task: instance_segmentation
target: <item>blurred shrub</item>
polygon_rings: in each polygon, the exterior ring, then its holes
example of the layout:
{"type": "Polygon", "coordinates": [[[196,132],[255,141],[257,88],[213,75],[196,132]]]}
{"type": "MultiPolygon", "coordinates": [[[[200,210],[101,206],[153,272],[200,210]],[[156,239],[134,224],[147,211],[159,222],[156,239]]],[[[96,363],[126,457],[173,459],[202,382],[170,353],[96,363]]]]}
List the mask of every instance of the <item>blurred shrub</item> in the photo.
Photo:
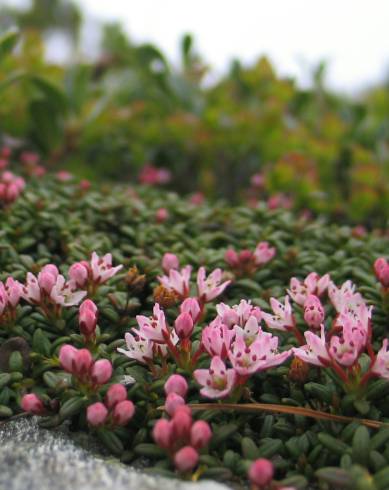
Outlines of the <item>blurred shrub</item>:
{"type": "MultiPolygon", "coordinates": [[[[29,15],[15,19],[23,28],[19,41],[15,34],[4,35],[0,43],[0,136],[6,144],[10,137],[17,139],[16,146],[38,150],[52,166],[66,167],[82,176],[123,181],[137,176],[146,163],[168,168],[173,174],[172,187],[181,192],[202,191],[210,197],[224,197],[235,200],[246,198],[249,192],[251,199],[267,198],[277,193],[291,197],[295,207],[319,213],[326,212],[338,218],[382,224],[388,213],[388,178],[389,92],[387,87],[377,87],[358,99],[352,100],[329,92],[324,85],[324,66],[320,65],[314,74],[312,90],[301,90],[292,79],[278,78],[267,58],[260,58],[253,66],[245,67],[235,60],[226,75],[211,86],[203,84],[208,69],[195,50],[191,36],[184,36],[181,45],[181,64],[174,68],[156,47],[149,44],[134,45],[117,25],[105,25],[100,58],[95,62],[77,62],[60,66],[45,61],[43,38],[48,23],[28,23],[29,15]],[[259,172],[263,177],[263,186],[248,191],[251,176],[259,172]]],[[[66,30],[77,37],[80,19],[74,11],[66,30]]],[[[31,9],[36,10],[41,3],[37,0],[31,9]]],[[[55,2],[57,10],[53,14],[61,9],[61,2],[55,2]]]]}

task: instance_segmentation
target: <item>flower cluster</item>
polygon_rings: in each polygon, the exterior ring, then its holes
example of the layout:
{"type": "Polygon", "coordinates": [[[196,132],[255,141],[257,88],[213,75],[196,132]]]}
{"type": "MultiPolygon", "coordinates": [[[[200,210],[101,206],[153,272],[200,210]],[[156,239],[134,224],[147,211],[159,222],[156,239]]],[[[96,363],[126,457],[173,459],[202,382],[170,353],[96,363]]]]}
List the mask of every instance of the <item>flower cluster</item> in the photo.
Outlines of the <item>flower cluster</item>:
{"type": "Polygon", "coordinates": [[[60,316],[62,307],[76,306],[85,296],[87,292],[81,291],[75,291],[69,281],[66,281],[65,277],[59,273],[58,268],[53,264],[48,264],[42,268],[41,272],[36,276],[30,272],[27,273],[26,283],[22,288],[22,297],[29,303],[39,306],[43,314],[50,318],[60,316]]]}
{"type": "Polygon", "coordinates": [[[12,324],[16,319],[16,309],[22,296],[23,288],[22,284],[11,277],[8,277],[5,283],[0,282],[0,324],[12,324]]]}
{"type": "Polygon", "coordinates": [[[127,390],[122,384],[115,384],[110,386],[105,397],[104,403],[98,402],[88,406],[87,411],[87,420],[90,426],[95,427],[99,427],[103,426],[111,428],[119,426],[123,426],[127,425],[134,415],[135,411],[134,405],[131,400],[127,400],[127,390]]]}
{"type": "MultiPolygon", "coordinates": [[[[188,297],[191,289],[190,284],[190,280],[192,271],[192,267],[188,265],[179,270],[179,261],[175,254],[164,254],[162,261],[162,265],[166,274],[158,277],[161,284],[168,290],[174,291],[178,298],[182,300],[188,297]]],[[[197,274],[197,298],[201,306],[208,302],[212,301],[217,297],[223,293],[231,281],[229,280],[222,282],[223,272],[221,269],[216,269],[207,276],[206,271],[204,267],[200,267],[197,274]]]]}
{"type": "Polygon", "coordinates": [[[165,184],[169,183],[171,179],[171,173],[168,169],[164,168],[158,168],[150,164],[146,164],[142,169],[139,175],[139,180],[141,184],[151,186],[165,184]]]}
{"type": "Polygon", "coordinates": [[[61,347],[59,354],[59,359],[61,366],[66,372],[71,373],[79,385],[85,386],[95,391],[101,386],[107,383],[110,379],[112,375],[112,365],[110,361],[106,359],[101,359],[94,362],[91,352],[87,349],[78,349],[68,344],[66,344],[61,347]]]}
{"type": "Polygon", "coordinates": [[[169,379],[165,385],[165,392],[167,396],[166,405],[166,409],[171,418],[158,420],[154,426],[153,433],[153,437],[157,445],[165,450],[174,464],[175,468],[182,473],[192,472],[197,465],[199,460],[199,451],[207,446],[212,436],[211,428],[207,422],[200,420],[194,422],[192,418],[192,413],[190,407],[185,404],[184,398],[186,394],[187,388],[186,380],[182,377],[178,375],[174,375],[169,379]],[[180,401],[175,403],[169,402],[169,397],[175,399],[180,401]]]}
{"type": "Polygon", "coordinates": [[[229,248],[226,252],[224,257],[226,262],[234,271],[238,275],[251,275],[265,264],[272,260],[276,253],[275,248],[269,246],[268,242],[261,242],[260,241],[253,252],[247,249],[236,252],[233,248],[229,248]]]}
{"type": "Polygon", "coordinates": [[[124,267],[121,265],[114,267],[112,265],[112,255],[109,253],[100,258],[95,251],[93,252],[90,261],[83,261],[73,264],[69,269],[69,283],[72,288],[78,288],[89,291],[90,296],[94,294],[99,286],[105,283],[124,267]]]}
{"type": "Polygon", "coordinates": [[[12,204],[21,194],[25,187],[25,180],[21,177],[15,176],[12,172],[8,171],[4,171],[0,177],[0,201],[6,206],[12,204]]]}
{"type": "Polygon", "coordinates": [[[249,302],[242,300],[239,305],[231,307],[224,304],[217,305],[218,316],[202,331],[201,343],[202,349],[212,357],[209,369],[197,369],[194,373],[195,380],[202,386],[200,393],[204,396],[210,398],[223,398],[232,394],[233,389],[242,387],[250,376],[257,372],[262,371],[281,364],[291,355],[290,351],[278,352],[278,338],[267,332],[263,331],[260,325],[262,313],[258,307],[253,307],[249,302]],[[231,364],[231,368],[226,367],[226,360],[231,364]]]}

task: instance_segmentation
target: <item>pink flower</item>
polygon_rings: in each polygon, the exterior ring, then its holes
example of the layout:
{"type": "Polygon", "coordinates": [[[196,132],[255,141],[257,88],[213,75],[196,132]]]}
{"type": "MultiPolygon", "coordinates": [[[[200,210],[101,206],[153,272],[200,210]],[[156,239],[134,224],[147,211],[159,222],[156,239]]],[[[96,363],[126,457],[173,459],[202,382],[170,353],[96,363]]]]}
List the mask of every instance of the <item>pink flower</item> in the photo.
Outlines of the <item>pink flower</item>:
{"type": "Polygon", "coordinates": [[[190,203],[196,206],[199,206],[203,204],[205,200],[205,197],[203,193],[201,192],[197,192],[193,194],[192,194],[189,200],[190,203]]]}
{"type": "Polygon", "coordinates": [[[232,281],[226,281],[221,284],[222,275],[223,273],[221,269],[216,269],[210,274],[206,278],[206,272],[204,267],[200,267],[197,276],[197,282],[198,296],[202,302],[210,302],[222,293],[230,283],[232,281]]]}
{"type": "Polygon", "coordinates": [[[259,333],[262,331],[259,325],[256,317],[250,316],[243,328],[238,325],[234,325],[234,331],[236,335],[242,337],[247,345],[251,345],[257,338],[259,333]]]}
{"type": "Polygon", "coordinates": [[[389,265],[385,258],[381,257],[376,260],[374,264],[374,271],[377,278],[379,280],[383,287],[388,288],[389,286],[389,265]]]}
{"type": "Polygon", "coordinates": [[[202,330],[202,334],[201,341],[202,345],[206,351],[210,356],[218,356],[222,359],[227,358],[229,349],[233,338],[235,334],[234,331],[228,329],[227,326],[220,322],[217,326],[213,321],[213,326],[212,324],[206,327],[202,330]]]}
{"type": "Polygon", "coordinates": [[[240,263],[239,257],[237,252],[234,249],[230,248],[225,252],[224,258],[225,262],[232,267],[235,268],[239,267],[240,263]]]}
{"type": "Polygon", "coordinates": [[[172,420],[173,430],[174,437],[178,440],[182,439],[186,440],[189,437],[192,424],[192,417],[190,408],[185,405],[183,406],[178,406],[174,412],[172,420]]]}
{"type": "Polygon", "coordinates": [[[186,298],[182,303],[180,306],[180,312],[183,313],[188,313],[191,317],[194,324],[198,321],[201,311],[200,306],[197,299],[195,298],[186,298]]]}
{"type": "Polygon", "coordinates": [[[269,333],[259,330],[257,339],[251,345],[247,345],[243,336],[237,336],[233,344],[229,353],[229,359],[235,371],[240,375],[245,376],[250,375],[256,372],[264,370],[282,363],[290,356],[291,351],[287,351],[280,353],[278,351],[278,338],[273,336],[269,333]]]}
{"type": "Polygon", "coordinates": [[[114,406],[112,414],[112,420],[114,424],[119,426],[123,426],[127,425],[129,421],[133,418],[135,412],[135,408],[133,402],[129,400],[124,400],[119,402],[114,406]]]}
{"type": "Polygon", "coordinates": [[[70,282],[74,288],[85,288],[87,284],[88,280],[89,270],[89,266],[88,262],[84,261],[85,262],[79,262],[72,265],[69,269],[68,273],[70,278],[70,282]]]}
{"type": "Polygon", "coordinates": [[[175,321],[174,328],[177,334],[180,339],[189,339],[191,336],[193,332],[194,326],[193,320],[190,314],[185,312],[179,315],[175,321]]]}
{"type": "Polygon", "coordinates": [[[164,407],[166,412],[171,416],[173,416],[176,410],[180,407],[185,405],[185,401],[183,397],[176,393],[172,392],[167,395],[165,402],[165,406],[164,407]]]}
{"type": "Polygon", "coordinates": [[[330,282],[330,278],[329,273],[320,278],[319,274],[312,272],[301,282],[296,278],[292,277],[290,284],[290,290],[287,290],[289,294],[296,303],[303,306],[307,296],[313,294],[317,296],[321,296],[327,289],[330,282]]]}
{"type": "Polygon", "coordinates": [[[208,423],[202,420],[199,420],[194,423],[191,428],[190,439],[191,445],[197,450],[201,449],[208,445],[209,442],[212,437],[212,432],[210,427],[208,423]]]}
{"type": "Polygon", "coordinates": [[[27,302],[35,304],[39,304],[41,297],[41,292],[39,284],[37,279],[32,273],[28,272],[27,274],[26,283],[23,287],[22,296],[27,302]]]}
{"type": "Polygon", "coordinates": [[[186,446],[181,449],[177,451],[174,457],[174,464],[177,470],[184,473],[191,471],[198,465],[199,456],[197,452],[192,446],[186,446]]]}
{"type": "Polygon", "coordinates": [[[272,462],[266,459],[262,458],[254,461],[251,465],[249,469],[248,475],[250,482],[260,488],[264,488],[271,484],[274,474],[274,468],[272,462]]]}
{"type": "Polygon", "coordinates": [[[289,301],[289,297],[286,296],[284,305],[274,298],[270,298],[270,302],[274,315],[262,312],[262,317],[268,327],[280,330],[285,331],[291,330],[295,325],[295,321],[291,306],[289,301]]]}
{"type": "Polygon", "coordinates": [[[127,391],[125,387],[121,384],[113,384],[109,389],[106,394],[105,401],[106,406],[111,409],[112,408],[118,403],[127,399],[127,391]]]}
{"type": "Polygon", "coordinates": [[[79,324],[81,333],[87,337],[94,335],[96,329],[97,321],[97,316],[98,312],[97,308],[95,304],[91,299],[87,299],[80,305],[79,312],[79,324]]]}
{"type": "Polygon", "coordinates": [[[388,339],[384,339],[382,346],[377,355],[371,370],[372,373],[385,379],[389,380],[389,360],[388,343],[388,339]]]}
{"type": "Polygon", "coordinates": [[[26,412],[28,412],[37,415],[42,415],[45,413],[45,409],[43,403],[38,397],[38,396],[32,393],[31,394],[27,394],[22,397],[21,404],[22,409],[26,412]]]}
{"type": "Polygon", "coordinates": [[[78,351],[76,348],[68,344],[64,344],[61,348],[59,352],[59,360],[62,367],[65,371],[72,373],[74,368],[73,368],[75,360],[76,354],[78,351]]]}
{"type": "Polygon", "coordinates": [[[188,296],[190,287],[189,284],[192,267],[188,265],[179,271],[174,269],[170,269],[169,274],[158,278],[159,282],[166,288],[175,291],[181,298],[185,298],[188,296]]]}
{"type": "Polygon", "coordinates": [[[107,383],[111,379],[113,369],[110,361],[106,359],[102,359],[95,362],[90,372],[90,377],[93,383],[98,385],[102,385],[107,383]]]}
{"type": "Polygon", "coordinates": [[[39,156],[37,153],[30,151],[23,151],[20,155],[20,161],[24,164],[29,166],[33,166],[37,164],[39,160],[39,156]]]}
{"type": "Polygon", "coordinates": [[[353,309],[358,306],[365,303],[362,297],[359,293],[355,293],[355,286],[351,281],[347,281],[339,288],[331,281],[328,286],[328,295],[331,302],[338,313],[341,313],[349,309],[353,309]]]}
{"type": "Polygon", "coordinates": [[[353,365],[356,361],[364,348],[367,340],[366,333],[358,327],[351,317],[341,314],[337,322],[337,326],[342,326],[342,332],[340,336],[332,336],[330,341],[329,354],[333,358],[340,364],[347,367],[353,365]]]}
{"type": "Polygon", "coordinates": [[[172,269],[176,270],[179,269],[179,260],[177,256],[175,254],[171,253],[165,253],[162,259],[162,267],[165,273],[169,274],[170,270],[172,269]]]}
{"type": "Polygon", "coordinates": [[[325,315],[324,309],[318,297],[314,295],[308,295],[305,301],[304,306],[304,319],[309,326],[310,327],[315,329],[319,328],[324,321],[325,315]]]}
{"type": "Polygon", "coordinates": [[[292,349],[295,356],[305,362],[321,367],[325,367],[329,365],[331,361],[328,351],[327,346],[324,329],[324,325],[321,325],[321,335],[320,337],[312,332],[307,330],[304,334],[307,344],[301,347],[292,349]]]}
{"type": "Polygon", "coordinates": [[[139,336],[136,338],[130,333],[126,333],[125,336],[126,345],[128,350],[126,350],[118,347],[117,351],[125,355],[131,359],[134,359],[141,363],[145,364],[153,359],[153,342],[147,339],[143,338],[139,336]]]}
{"type": "Polygon", "coordinates": [[[108,415],[108,411],[104,404],[100,402],[98,402],[88,406],[87,411],[87,420],[90,425],[94,427],[101,426],[106,420],[108,415]]]}
{"type": "Polygon", "coordinates": [[[194,371],[193,375],[197,383],[204,387],[199,391],[204,397],[211,398],[223,398],[229,395],[235,386],[236,374],[234,369],[227,369],[222,359],[218,356],[214,356],[212,359],[210,369],[198,369],[194,371]]]}
{"type": "Polygon", "coordinates": [[[67,182],[73,179],[73,175],[69,172],[65,170],[61,170],[56,173],[56,175],[57,179],[62,182],[67,182]]]}
{"type": "Polygon", "coordinates": [[[153,430],[153,438],[157,445],[164,449],[170,449],[173,443],[173,427],[171,421],[164,419],[159,419],[155,424],[153,430]]]}
{"type": "Polygon", "coordinates": [[[166,395],[168,395],[171,393],[175,393],[179,395],[183,398],[185,398],[188,390],[188,386],[187,382],[183,376],[176,374],[174,374],[169,377],[164,386],[164,390],[166,395]]]}
{"type": "Polygon", "coordinates": [[[122,269],[123,265],[121,265],[114,267],[112,265],[112,256],[109,252],[102,257],[99,257],[96,252],[93,252],[90,263],[90,268],[92,275],[93,281],[97,284],[102,284],[106,282],[122,269]]]}
{"type": "Polygon", "coordinates": [[[158,303],[155,303],[153,310],[153,317],[147,317],[139,314],[136,318],[139,326],[139,331],[134,329],[134,330],[140,337],[145,338],[152,341],[161,343],[165,343],[165,336],[169,334],[166,323],[165,316],[163,311],[160,307],[158,303]]]}
{"type": "Polygon", "coordinates": [[[264,175],[260,173],[255,173],[257,174],[253,174],[250,179],[250,184],[254,187],[259,189],[263,188],[265,183],[265,179],[264,175]]]}
{"type": "Polygon", "coordinates": [[[167,209],[162,207],[157,210],[155,214],[156,222],[158,223],[162,223],[166,221],[169,217],[169,213],[167,209]]]}
{"type": "Polygon", "coordinates": [[[257,307],[251,305],[250,301],[241,300],[239,305],[235,305],[231,307],[223,303],[219,303],[216,307],[217,312],[219,317],[224,324],[231,328],[235,325],[244,326],[248,320],[250,316],[254,316],[260,322],[262,317],[261,309],[257,307]]]}
{"type": "Polygon", "coordinates": [[[150,164],[146,164],[142,169],[139,175],[139,180],[141,184],[146,185],[157,185],[164,184],[168,183],[171,179],[171,173],[168,169],[164,168],[158,168],[150,164]]]}
{"type": "Polygon", "coordinates": [[[5,283],[5,290],[7,294],[8,299],[8,303],[10,304],[12,308],[15,308],[19,302],[20,299],[22,295],[23,289],[23,287],[21,283],[13,279],[12,277],[8,277],[5,283]]]}
{"type": "Polygon", "coordinates": [[[253,255],[254,255],[255,263],[257,266],[261,266],[272,260],[276,253],[276,251],[274,247],[269,247],[269,243],[267,242],[260,242],[256,247],[256,248],[253,255]]]}
{"type": "Polygon", "coordinates": [[[79,183],[79,186],[82,191],[86,191],[90,189],[92,184],[91,183],[90,181],[86,179],[82,179],[79,183]]]}
{"type": "Polygon", "coordinates": [[[50,294],[50,298],[54,304],[67,307],[71,306],[75,306],[79,304],[81,300],[88,294],[84,291],[74,291],[70,283],[66,282],[64,276],[58,275],[56,282],[52,289],[50,294]]]}

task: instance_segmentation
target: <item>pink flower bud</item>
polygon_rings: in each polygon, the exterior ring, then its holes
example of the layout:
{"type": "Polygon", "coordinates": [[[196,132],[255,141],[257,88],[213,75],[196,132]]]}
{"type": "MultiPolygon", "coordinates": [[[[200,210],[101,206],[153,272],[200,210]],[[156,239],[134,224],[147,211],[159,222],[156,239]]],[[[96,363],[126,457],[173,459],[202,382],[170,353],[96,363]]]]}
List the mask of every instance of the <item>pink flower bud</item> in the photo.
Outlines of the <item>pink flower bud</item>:
{"type": "Polygon", "coordinates": [[[262,487],[266,486],[270,484],[273,478],[274,472],[273,464],[267,459],[262,458],[254,461],[250,467],[248,474],[249,479],[252,484],[257,486],[262,487]]]}
{"type": "Polygon", "coordinates": [[[113,384],[109,389],[106,394],[105,401],[106,406],[111,409],[113,407],[118,403],[127,399],[127,391],[125,387],[121,384],[113,384]]]}
{"type": "Polygon", "coordinates": [[[130,420],[133,416],[135,412],[135,408],[133,402],[129,400],[125,400],[116,404],[113,410],[113,421],[115,425],[125,426],[130,420]]]}
{"type": "Polygon", "coordinates": [[[72,265],[69,269],[68,273],[71,280],[77,287],[82,288],[85,286],[88,279],[88,270],[83,263],[79,262],[72,265]]]}
{"type": "Polygon", "coordinates": [[[96,328],[97,322],[97,308],[93,301],[87,299],[80,305],[79,312],[79,320],[80,330],[82,334],[88,337],[94,334],[96,328]]]}
{"type": "Polygon", "coordinates": [[[241,251],[240,251],[238,256],[240,265],[249,263],[249,262],[253,260],[253,253],[249,250],[245,249],[241,251]]]}
{"type": "Polygon", "coordinates": [[[80,181],[79,186],[81,190],[85,191],[89,190],[91,186],[91,182],[89,180],[85,179],[84,179],[80,181]]]}
{"type": "Polygon", "coordinates": [[[37,415],[41,415],[45,413],[45,409],[42,401],[35,394],[31,393],[32,394],[27,394],[22,397],[21,404],[22,409],[26,412],[28,412],[37,415]]]}
{"type": "Polygon", "coordinates": [[[319,329],[324,320],[325,314],[324,309],[318,297],[314,295],[308,295],[304,303],[304,319],[308,325],[312,328],[319,329]]]}
{"type": "Polygon", "coordinates": [[[189,446],[185,446],[176,453],[174,457],[174,464],[177,470],[181,472],[188,472],[193,470],[198,464],[199,456],[197,452],[193,447],[189,446]]]}
{"type": "Polygon", "coordinates": [[[59,360],[61,365],[64,370],[70,373],[73,371],[73,365],[77,351],[77,349],[72,346],[68,344],[61,346],[61,348],[59,354],[59,360]]]}
{"type": "Polygon", "coordinates": [[[56,282],[56,278],[52,273],[44,271],[42,271],[38,276],[38,283],[41,289],[47,293],[49,295],[51,291],[56,282]]]}
{"type": "Polygon", "coordinates": [[[159,208],[156,212],[155,216],[157,223],[162,223],[166,221],[169,217],[169,214],[166,208],[159,208]]]}
{"type": "Polygon", "coordinates": [[[3,158],[0,158],[0,168],[1,170],[7,167],[9,163],[7,159],[3,158]]]}
{"type": "Polygon", "coordinates": [[[175,321],[174,327],[177,334],[180,339],[189,339],[193,331],[194,325],[193,320],[190,314],[184,312],[179,315],[175,321]]]}
{"type": "Polygon", "coordinates": [[[153,430],[153,438],[157,445],[164,449],[170,449],[173,441],[173,427],[171,422],[165,419],[159,419],[155,424],[153,430]]]}
{"type": "Polygon", "coordinates": [[[180,312],[183,313],[189,313],[193,321],[193,323],[196,323],[199,317],[201,310],[197,299],[195,298],[188,298],[183,301],[183,302],[180,307],[180,312]]]}
{"type": "Polygon", "coordinates": [[[103,424],[107,418],[108,414],[108,411],[104,404],[100,402],[98,402],[88,406],[87,411],[87,420],[90,425],[95,427],[103,424]]]}
{"type": "Polygon", "coordinates": [[[179,269],[179,260],[177,256],[175,254],[171,253],[165,253],[162,259],[162,267],[165,273],[169,274],[170,270],[172,269],[176,270],[179,269]]]}
{"type": "Polygon", "coordinates": [[[165,403],[165,411],[171,416],[173,416],[178,407],[186,405],[185,404],[185,400],[179,395],[175,393],[169,393],[166,398],[165,403]]]}
{"type": "Polygon", "coordinates": [[[194,423],[191,428],[190,439],[191,445],[196,449],[201,449],[207,445],[212,437],[212,432],[210,427],[208,423],[202,420],[199,420],[194,423]]]}
{"type": "Polygon", "coordinates": [[[89,350],[85,349],[80,349],[75,353],[74,362],[74,367],[73,374],[80,375],[85,375],[90,369],[92,365],[93,361],[92,355],[91,354],[89,350]]]}
{"type": "Polygon", "coordinates": [[[228,265],[229,264],[232,267],[237,267],[239,264],[239,258],[237,252],[233,249],[230,248],[225,252],[224,259],[228,265]]]}
{"type": "Polygon", "coordinates": [[[188,390],[188,386],[187,382],[183,376],[176,374],[174,374],[169,377],[164,386],[165,394],[168,395],[172,393],[174,393],[182,397],[184,399],[186,395],[188,390]]]}
{"type": "Polygon", "coordinates": [[[189,438],[191,426],[192,426],[192,418],[190,408],[188,412],[188,408],[190,407],[185,406],[181,407],[177,407],[174,413],[172,420],[173,427],[174,437],[178,439],[185,439],[189,438]]]}
{"type": "Polygon", "coordinates": [[[374,270],[377,278],[385,288],[389,286],[389,265],[385,258],[381,257],[376,260],[374,264],[374,270]]]}
{"type": "Polygon", "coordinates": [[[102,359],[95,362],[91,370],[91,378],[94,384],[102,385],[108,382],[112,375],[112,366],[111,362],[106,359],[102,359]]]}
{"type": "Polygon", "coordinates": [[[11,148],[6,146],[5,146],[1,148],[0,153],[1,157],[8,159],[11,155],[11,148]]]}

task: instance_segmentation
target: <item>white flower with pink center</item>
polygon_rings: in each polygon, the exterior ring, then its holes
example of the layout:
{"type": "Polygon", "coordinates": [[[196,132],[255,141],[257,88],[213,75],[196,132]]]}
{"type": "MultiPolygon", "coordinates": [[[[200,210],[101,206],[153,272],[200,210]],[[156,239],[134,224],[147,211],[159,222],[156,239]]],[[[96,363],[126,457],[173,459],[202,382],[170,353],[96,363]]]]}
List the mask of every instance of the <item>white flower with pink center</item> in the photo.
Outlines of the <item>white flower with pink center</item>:
{"type": "Polygon", "coordinates": [[[211,364],[209,369],[198,369],[194,371],[193,375],[197,383],[201,385],[202,387],[200,391],[201,395],[208,398],[223,398],[229,395],[235,386],[236,376],[234,369],[227,369],[224,363],[220,357],[216,356],[212,358],[211,364]]]}

